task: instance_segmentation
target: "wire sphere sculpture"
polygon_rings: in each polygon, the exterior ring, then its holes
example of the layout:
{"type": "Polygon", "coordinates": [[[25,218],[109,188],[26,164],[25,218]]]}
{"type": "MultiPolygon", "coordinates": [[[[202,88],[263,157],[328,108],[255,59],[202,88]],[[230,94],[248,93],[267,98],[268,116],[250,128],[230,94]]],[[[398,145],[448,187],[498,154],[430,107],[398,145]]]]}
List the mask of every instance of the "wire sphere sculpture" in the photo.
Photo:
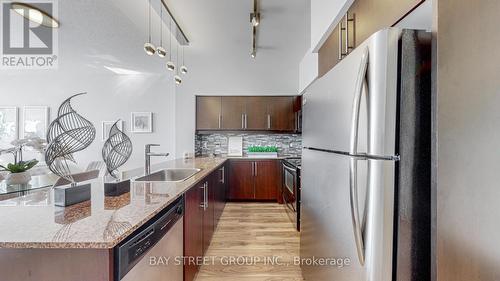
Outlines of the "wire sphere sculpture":
{"type": "Polygon", "coordinates": [[[132,153],[132,143],[129,137],[119,129],[117,124],[121,120],[117,120],[112,126],[110,130],[108,139],[105,142],[102,151],[102,157],[106,165],[109,174],[116,179],[118,179],[117,173],[117,169],[124,164],[130,157],[132,153]]]}
{"type": "Polygon", "coordinates": [[[52,121],[48,128],[47,135],[47,139],[48,145],[45,154],[45,161],[50,170],[55,174],[73,183],[75,182],[73,178],[67,160],[76,163],[73,153],[83,150],[89,146],[94,141],[96,134],[96,130],[92,123],[77,113],[71,106],[71,99],[75,97],[87,93],[80,93],[72,96],[67,99],[60,105],[56,119],[52,121]]]}

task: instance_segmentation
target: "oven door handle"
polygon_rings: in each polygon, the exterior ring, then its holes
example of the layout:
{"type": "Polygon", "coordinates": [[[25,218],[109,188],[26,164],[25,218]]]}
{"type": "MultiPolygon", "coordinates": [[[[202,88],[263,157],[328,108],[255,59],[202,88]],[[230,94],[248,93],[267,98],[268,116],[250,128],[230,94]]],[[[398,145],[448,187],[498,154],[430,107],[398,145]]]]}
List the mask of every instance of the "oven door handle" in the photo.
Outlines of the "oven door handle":
{"type": "Polygon", "coordinates": [[[288,170],[294,173],[296,173],[296,169],[292,168],[285,164],[283,164],[283,167],[288,170]]]}

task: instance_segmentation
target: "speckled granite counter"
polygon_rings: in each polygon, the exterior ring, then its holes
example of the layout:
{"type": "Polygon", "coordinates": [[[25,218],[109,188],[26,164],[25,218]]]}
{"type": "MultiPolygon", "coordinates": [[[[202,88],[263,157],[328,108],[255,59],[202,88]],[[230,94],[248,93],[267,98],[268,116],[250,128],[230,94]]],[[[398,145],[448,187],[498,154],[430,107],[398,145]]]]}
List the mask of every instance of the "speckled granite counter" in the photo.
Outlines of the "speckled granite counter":
{"type": "Polygon", "coordinates": [[[19,249],[34,248],[71,248],[104,249],[113,247],[154,216],[189,189],[225,162],[226,158],[196,158],[187,160],[181,159],[164,162],[153,166],[153,171],[165,168],[198,168],[203,169],[193,176],[182,182],[162,182],[132,183],[130,192],[117,197],[105,197],[102,181],[92,181],[92,200],[64,208],[54,206],[52,190],[46,190],[25,196],[0,202],[0,224],[3,228],[0,232],[0,248],[15,248],[19,249]]]}

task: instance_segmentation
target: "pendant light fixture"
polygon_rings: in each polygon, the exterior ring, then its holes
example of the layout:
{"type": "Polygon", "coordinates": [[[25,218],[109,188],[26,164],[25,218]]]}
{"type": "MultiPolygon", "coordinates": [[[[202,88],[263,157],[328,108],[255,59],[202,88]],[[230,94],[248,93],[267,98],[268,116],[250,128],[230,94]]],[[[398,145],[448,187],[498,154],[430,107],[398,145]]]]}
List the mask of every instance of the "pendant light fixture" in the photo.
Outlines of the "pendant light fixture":
{"type": "Polygon", "coordinates": [[[170,18],[169,27],[170,25],[169,31],[170,29],[169,42],[169,60],[166,65],[167,69],[170,71],[175,71],[175,65],[172,60],[172,35],[171,20],[170,18]]]}
{"type": "Polygon", "coordinates": [[[187,75],[188,70],[184,63],[184,46],[182,46],[182,66],[180,68],[180,72],[185,75],[186,73],[187,75]]]}
{"type": "Polygon", "coordinates": [[[43,11],[37,7],[25,3],[17,2],[11,2],[11,9],[18,14],[22,16],[32,22],[46,27],[53,28],[59,28],[59,22],[50,14],[43,11]]]}
{"type": "MultiPolygon", "coordinates": [[[[182,79],[179,75],[179,71],[177,68],[176,73],[174,76],[174,80],[177,85],[180,85],[182,83],[182,79]]],[[[176,64],[178,64],[179,55],[178,50],[179,49],[178,46],[180,45],[176,44],[176,64]]]]}
{"type": "Polygon", "coordinates": [[[260,15],[258,3],[258,0],[254,0],[253,7],[253,13],[250,13],[250,20],[252,31],[252,45],[251,54],[250,52],[251,57],[255,59],[256,58],[257,48],[257,27],[259,26],[260,22],[260,15]]]}
{"type": "Polygon", "coordinates": [[[162,6],[160,2],[160,45],[157,49],[157,53],[159,57],[164,58],[166,55],[166,51],[163,47],[163,4],[162,6]]]}
{"type": "Polygon", "coordinates": [[[152,44],[151,39],[151,2],[152,1],[148,0],[149,5],[148,10],[148,42],[144,44],[144,49],[147,55],[151,55],[150,56],[155,54],[156,50],[155,46],[152,44]]]}

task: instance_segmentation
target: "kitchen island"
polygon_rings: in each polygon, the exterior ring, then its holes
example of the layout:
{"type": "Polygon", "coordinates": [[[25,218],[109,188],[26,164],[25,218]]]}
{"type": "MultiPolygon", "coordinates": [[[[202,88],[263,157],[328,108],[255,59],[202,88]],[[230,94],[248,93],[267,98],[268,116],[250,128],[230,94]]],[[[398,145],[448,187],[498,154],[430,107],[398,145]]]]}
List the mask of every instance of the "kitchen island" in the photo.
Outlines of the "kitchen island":
{"type": "MultiPolygon", "coordinates": [[[[2,280],[114,280],[113,271],[113,248],[181,196],[225,163],[226,158],[197,158],[193,159],[177,159],[152,166],[152,170],[159,170],[169,168],[197,168],[202,170],[182,182],[132,182],[130,192],[116,197],[104,197],[103,181],[97,180],[91,182],[91,200],[64,208],[55,206],[53,202],[54,197],[51,189],[43,190],[29,195],[0,202],[0,270],[2,274],[2,280]]],[[[140,170],[131,172],[127,175],[131,177],[140,175],[140,170]]]]}

